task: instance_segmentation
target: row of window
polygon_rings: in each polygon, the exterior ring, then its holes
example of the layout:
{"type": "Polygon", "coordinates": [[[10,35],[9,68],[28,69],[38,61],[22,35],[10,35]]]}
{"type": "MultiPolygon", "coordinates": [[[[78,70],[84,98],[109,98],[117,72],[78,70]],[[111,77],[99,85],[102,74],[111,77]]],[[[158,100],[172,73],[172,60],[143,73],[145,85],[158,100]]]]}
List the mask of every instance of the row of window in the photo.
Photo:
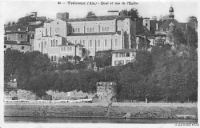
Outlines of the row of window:
{"type": "Polygon", "coordinates": [[[52,40],[51,41],[51,47],[54,47],[58,45],[58,40],[54,40],[56,39],[52,40]]]}
{"type": "Polygon", "coordinates": [[[67,51],[65,50],[69,51],[72,51],[72,47],[61,47],[61,51],[67,51]]]}
{"type": "MultiPolygon", "coordinates": [[[[21,50],[24,50],[24,46],[21,46],[21,50]]],[[[7,48],[6,44],[5,46],[4,44],[4,48],[7,48]]]]}
{"type": "MultiPolygon", "coordinates": [[[[50,61],[56,61],[60,59],[60,57],[55,56],[51,56],[50,59],[50,61]]],[[[70,61],[73,57],[72,56],[68,56],[68,58],[70,61]]],[[[66,58],[64,57],[66,56],[62,56],[62,59],[66,58]]]]}
{"type": "Polygon", "coordinates": [[[45,49],[47,44],[46,41],[42,42],[41,41],[41,45],[40,43],[38,44],[40,49],[41,46],[43,48],[44,47],[45,49]]]}
{"type": "Polygon", "coordinates": [[[115,57],[117,58],[118,57],[130,57],[130,53],[115,53],[115,57]]]}
{"type": "Polygon", "coordinates": [[[51,61],[56,61],[56,56],[51,56],[51,60],[50,58],[51,61]]]}
{"type": "Polygon", "coordinates": [[[123,65],[131,62],[130,60],[117,60],[119,61],[114,61],[114,65],[117,66],[123,65]]]}
{"type": "Polygon", "coordinates": [[[73,28],[72,31],[75,32],[80,32],[80,28],[73,28]]]}
{"type": "Polygon", "coordinates": [[[87,32],[94,32],[94,27],[92,28],[87,28],[87,32]]]}
{"type": "Polygon", "coordinates": [[[102,31],[104,32],[108,32],[109,31],[109,27],[102,27],[102,31]]]}
{"type": "MultiPolygon", "coordinates": [[[[89,45],[88,43],[89,47],[93,47],[93,45],[95,46],[96,43],[97,47],[100,47],[101,45],[100,40],[95,40],[93,44],[93,42],[92,40],[89,40],[89,45]]],[[[81,45],[86,46],[85,40],[81,40],[79,41],[81,45]]],[[[104,46],[107,47],[108,45],[108,41],[106,38],[104,41],[104,46]]],[[[115,46],[118,46],[118,42],[116,38],[115,41],[115,46]]],[[[74,43],[77,44],[78,42],[78,40],[75,40],[74,43]]],[[[112,40],[111,41],[112,43],[112,40]]]]}
{"type": "MultiPolygon", "coordinates": [[[[87,29],[86,27],[86,32],[92,33],[90,32],[95,32],[95,31],[94,27],[88,27],[87,29]]],[[[104,32],[108,32],[109,31],[109,27],[103,27],[100,29],[104,32]]],[[[77,33],[81,32],[80,29],[81,28],[73,28],[72,31],[75,32],[79,32],[77,33]]]]}

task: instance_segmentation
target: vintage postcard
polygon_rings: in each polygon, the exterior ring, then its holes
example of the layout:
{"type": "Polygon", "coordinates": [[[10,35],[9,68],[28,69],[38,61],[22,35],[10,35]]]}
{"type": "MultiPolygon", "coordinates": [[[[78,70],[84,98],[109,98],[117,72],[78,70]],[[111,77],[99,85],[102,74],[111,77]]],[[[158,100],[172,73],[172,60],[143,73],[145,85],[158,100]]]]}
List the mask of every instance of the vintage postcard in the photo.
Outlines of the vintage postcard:
{"type": "Polygon", "coordinates": [[[51,127],[116,127],[149,127],[153,126],[172,127],[188,126],[189,127],[198,127],[198,49],[198,11],[199,3],[197,0],[189,1],[184,0],[174,1],[154,0],[150,1],[128,0],[123,1],[111,0],[57,0],[49,1],[39,0],[33,1],[15,0],[13,1],[0,1],[1,15],[0,19],[2,26],[1,33],[2,55],[1,80],[2,100],[2,121],[0,127],[51,127]]]}

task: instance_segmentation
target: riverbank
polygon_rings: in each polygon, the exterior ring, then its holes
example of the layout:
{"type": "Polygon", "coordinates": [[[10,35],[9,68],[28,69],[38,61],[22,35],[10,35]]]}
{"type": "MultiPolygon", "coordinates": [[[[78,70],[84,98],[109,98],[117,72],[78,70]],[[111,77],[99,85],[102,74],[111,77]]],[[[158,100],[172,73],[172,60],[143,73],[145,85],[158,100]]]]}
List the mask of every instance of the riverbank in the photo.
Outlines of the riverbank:
{"type": "Polygon", "coordinates": [[[77,118],[85,117],[94,118],[111,118],[122,119],[126,118],[133,119],[185,119],[190,119],[197,120],[197,104],[195,103],[113,103],[111,107],[109,107],[109,111],[107,105],[108,104],[100,103],[39,103],[20,103],[16,102],[18,103],[5,103],[4,108],[5,106],[4,116],[7,117],[36,117],[47,118],[51,117],[70,118],[74,117],[77,118]]]}

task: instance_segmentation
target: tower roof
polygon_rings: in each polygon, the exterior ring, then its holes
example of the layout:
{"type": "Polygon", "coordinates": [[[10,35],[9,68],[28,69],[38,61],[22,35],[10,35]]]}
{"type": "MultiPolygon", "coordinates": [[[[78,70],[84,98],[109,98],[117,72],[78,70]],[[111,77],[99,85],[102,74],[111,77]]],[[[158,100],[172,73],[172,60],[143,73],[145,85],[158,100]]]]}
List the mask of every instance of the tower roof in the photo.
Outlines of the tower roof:
{"type": "Polygon", "coordinates": [[[174,12],[174,8],[172,6],[169,8],[169,12],[174,12]]]}

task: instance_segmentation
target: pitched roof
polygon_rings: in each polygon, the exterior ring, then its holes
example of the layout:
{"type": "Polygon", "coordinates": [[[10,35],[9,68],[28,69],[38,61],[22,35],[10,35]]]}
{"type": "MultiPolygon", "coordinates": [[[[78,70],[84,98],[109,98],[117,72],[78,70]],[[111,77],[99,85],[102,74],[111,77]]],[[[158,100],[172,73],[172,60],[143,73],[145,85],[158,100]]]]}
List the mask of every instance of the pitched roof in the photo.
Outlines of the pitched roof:
{"type": "Polygon", "coordinates": [[[164,29],[168,28],[170,23],[172,23],[176,26],[177,23],[178,25],[178,21],[173,19],[166,19],[168,20],[164,20],[164,21],[160,23],[160,27],[158,27],[164,29]]]}
{"type": "Polygon", "coordinates": [[[4,41],[4,44],[8,44],[19,45],[26,45],[30,46],[30,44],[29,43],[25,41],[21,41],[20,43],[17,43],[17,41],[4,41]]]}
{"type": "Polygon", "coordinates": [[[163,21],[160,26],[159,28],[163,28],[164,29],[169,28],[169,26],[170,24],[176,26],[178,28],[180,28],[184,30],[186,29],[186,24],[189,24],[187,23],[181,23],[174,19],[168,19],[164,21],[163,21]]]}
{"type": "Polygon", "coordinates": [[[15,32],[19,30],[20,28],[20,31],[26,31],[27,30],[27,26],[24,26],[16,24],[17,25],[7,26],[5,27],[5,31],[8,32],[15,32]]]}
{"type": "Polygon", "coordinates": [[[39,28],[39,27],[43,26],[43,23],[39,24],[33,25],[21,25],[17,24],[10,26],[6,26],[5,28],[5,32],[16,32],[20,31],[24,32],[28,30],[29,31],[35,31],[35,28],[39,28]]]}
{"type": "Polygon", "coordinates": [[[120,20],[121,19],[122,20],[126,18],[129,18],[129,16],[124,17],[120,16],[112,15],[108,15],[110,16],[101,16],[86,18],[79,18],[69,19],[66,21],[71,22],[86,21],[97,21],[106,20],[110,20],[119,19],[120,20]]]}
{"type": "Polygon", "coordinates": [[[117,32],[107,32],[93,33],[72,33],[67,36],[84,36],[97,35],[112,35],[119,34],[120,36],[121,32],[119,31],[117,32]]]}
{"type": "Polygon", "coordinates": [[[15,33],[22,34],[26,34],[28,32],[24,31],[7,31],[9,32],[5,32],[5,34],[11,34],[15,33]]]}

